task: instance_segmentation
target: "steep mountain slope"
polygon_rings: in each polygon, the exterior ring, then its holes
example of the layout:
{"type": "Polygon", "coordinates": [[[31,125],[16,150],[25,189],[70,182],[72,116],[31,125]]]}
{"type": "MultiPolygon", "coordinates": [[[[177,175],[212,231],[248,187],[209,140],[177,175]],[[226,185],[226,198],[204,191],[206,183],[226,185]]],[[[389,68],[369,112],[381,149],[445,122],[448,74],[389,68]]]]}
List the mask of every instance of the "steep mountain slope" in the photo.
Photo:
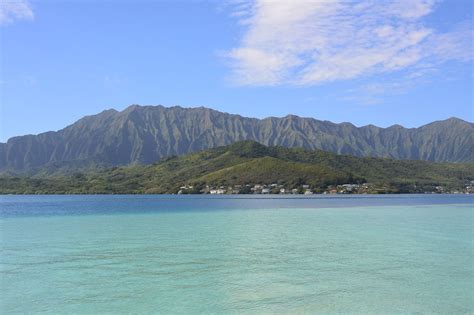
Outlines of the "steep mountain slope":
{"type": "Polygon", "coordinates": [[[102,165],[124,165],[132,163],[148,164],[170,155],[180,155],[205,149],[229,144],[243,140],[254,140],[266,145],[318,149],[341,154],[361,156],[388,157],[398,159],[417,159],[433,161],[448,161],[453,162],[474,161],[474,124],[454,118],[429,124],[421,127],[408,129],[398,126],[383,128],[372,126],[357,127],[349,123],[338,124],[290,115],[282,118],[273,118],[257,119],[228,114],[205,108],[191,108],[133,105],[122,111],[108,110],[96,115],[84,117],[73,124],[59,131],[11,138],[7,143],[0,144],[0,170],[17,172],[30,171],[41,168],[72,168],[102,165]]]}
{"type": "Polygon", "coordinates": [[[387,192],[410,192],[432,190],[439,185],[461,189],[474,178],[474,163],[467,164],[455,163],[437,163],[422,161],[412,161],[375,158],[364,158],[342,155],[321,151],[312,151],[299,148],[267,147],[253,141],[242,141],[228,146],[211,149],[178,157],[172,157],[155,164],[145,166],[139,165],[116,167],[94,172],[76,173],[66,176],[62,175],[26,177],[0,177],[0,193],[175,193],[184,185],[192,185],[195,193],[207,186],[269,184],[276,183],[289,189],[302,187],[303,184],[311,185],[313,189],[320,191],[330,185],[349,183],[358,183],[369,182],[380,187],[387,187],[387,192]]]}

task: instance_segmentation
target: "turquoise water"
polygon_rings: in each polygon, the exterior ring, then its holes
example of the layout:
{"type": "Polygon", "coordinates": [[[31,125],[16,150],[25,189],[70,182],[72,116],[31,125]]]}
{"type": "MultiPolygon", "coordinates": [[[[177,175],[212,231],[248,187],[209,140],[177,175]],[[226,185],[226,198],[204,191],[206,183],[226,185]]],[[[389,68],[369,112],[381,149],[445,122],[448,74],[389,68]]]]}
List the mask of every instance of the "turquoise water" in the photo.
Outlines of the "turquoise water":
{"type": "Polygon", "coordinates": [[[2,196],[0,200],[0,259],[1,285],[0,308],[2,314],[21,313],[115,313],[187,313],[249,313],[427,313],[458,314],[474,312],[474,223],[473,198],[468,196],[427,196],[276,198],[257,198],[130,196],[2,196]]]}

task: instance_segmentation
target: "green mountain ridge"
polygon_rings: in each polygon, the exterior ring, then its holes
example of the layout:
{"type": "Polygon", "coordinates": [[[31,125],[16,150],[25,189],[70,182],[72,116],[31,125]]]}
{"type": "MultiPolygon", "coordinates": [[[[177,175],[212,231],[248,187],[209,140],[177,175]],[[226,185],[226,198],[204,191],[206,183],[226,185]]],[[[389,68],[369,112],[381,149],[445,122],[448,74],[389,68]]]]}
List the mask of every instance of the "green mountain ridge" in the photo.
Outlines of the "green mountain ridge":
{"type": "Polygon", "coordinates": [[[210,187],[228,186],[278,185],[287,189],[297,189],[305,185],[310,186],[313,191],[320,192],[333,185],[370,183],[377,187],[385,187],[386,192],[410,192],[431,191],[437,186],[456,189],[461,189],[474,178],[474,163],[439,163],[411,160],[399,160],[380,158],[364,158],[346,155],[339,155],[318,150],[309,150],[298,148],[287,148],[279,146],[268,147],[252,141],[243,141],[230,145],[202,151],[178,157],[171,157],[151,165],[137,165],[109,168],[91,172],[77,172],[71,175],[38,175],[30,177],[18,177],[6,176],[0,177],[0,193],[122,193],[176,193],[184,186],[193,186],[186,192],[197,193],[210,187]]]}
{"type": "Polygon", "coordinates": [[[474,124],[455,118],[434,122],[418,128],[406,128],[396,125],[386,128],[380,128],[372,125],[357,127],[349,123],[335,123],[290,115],[281,118],[273,117],[259,119],[224,113],[203,107],[193,108],[133,105],[122,111],[107,110],[95,115],[85,117],[59,131],[11,138],[5,143],[0,143],[0,173],[21,174],[31,174],[48,169],[52,172],[59,170],[73,171],[79,169],[116,166],[135,164],[150,164],[172,155],[182,155],[246,140],[254,141],[270,146],[298,147],[313,150],[317,149],[339,154],[446,162],[474,162],[474,124]]]}

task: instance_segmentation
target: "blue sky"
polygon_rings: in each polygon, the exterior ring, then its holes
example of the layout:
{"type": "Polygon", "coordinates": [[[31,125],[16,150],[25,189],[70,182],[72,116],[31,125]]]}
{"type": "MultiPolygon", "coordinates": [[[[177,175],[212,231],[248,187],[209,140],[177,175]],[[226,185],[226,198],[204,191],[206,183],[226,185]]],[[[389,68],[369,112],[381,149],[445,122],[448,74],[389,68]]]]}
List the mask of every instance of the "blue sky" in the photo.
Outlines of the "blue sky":
{"type": "Polygon", "coordinates": [[[195,107],[204,106],[231,113],[260,118],[293,114],[338,122],[349,121],[359,126],[369,124],[384,126],[396,124],[412,127],[453,116],[473,121],[473,8],[470,0],[435,1],[431,0],[376,1],[268,1],[264,0],[208,1],[47,1],[3,0],[0,12],[1,59],[0,86],[1,117],[0,142],[14,136],[60,129],[85,115],[95,114],[107,108],[123,109],[131,104],[195,107]]]}

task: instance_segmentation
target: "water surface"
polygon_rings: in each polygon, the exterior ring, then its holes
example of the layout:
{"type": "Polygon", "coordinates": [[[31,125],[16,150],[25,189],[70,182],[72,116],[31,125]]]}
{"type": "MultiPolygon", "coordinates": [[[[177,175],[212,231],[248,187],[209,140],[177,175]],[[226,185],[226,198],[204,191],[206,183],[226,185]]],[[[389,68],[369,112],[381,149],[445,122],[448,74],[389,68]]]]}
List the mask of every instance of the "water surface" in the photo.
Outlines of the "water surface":
{"type": "Polygon", "coordinates": [[[461,314],[474,312],[474,214],[471,196],[410,195],[406,196],[367,196],[294,198],[195,196],[0,196],[0,261],[1,283],[0,310],[3,314],[18,313],[165,313],[417,313],[461,314]]]}

